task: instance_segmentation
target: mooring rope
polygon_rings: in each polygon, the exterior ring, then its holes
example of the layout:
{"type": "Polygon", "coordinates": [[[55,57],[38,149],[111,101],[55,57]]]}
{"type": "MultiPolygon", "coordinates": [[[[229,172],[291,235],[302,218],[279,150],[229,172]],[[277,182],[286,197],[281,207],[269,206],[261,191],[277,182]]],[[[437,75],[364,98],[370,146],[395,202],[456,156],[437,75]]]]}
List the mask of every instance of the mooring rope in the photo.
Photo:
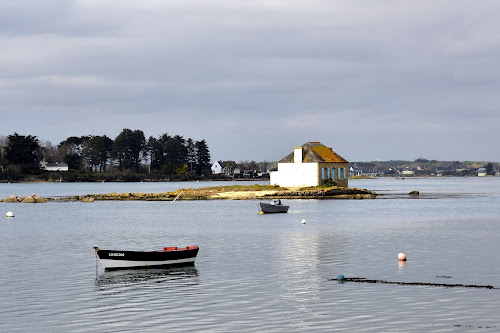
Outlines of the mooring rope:
{"type": "Polygon", "coordinates": [[[185,190],[181,190],[181,191],[172,202],[171,205],[172,205],[183,192],[185,190]]]}
{"type": "Polygon", "coordinates": [[[99,250],[99,248],[98,247],[94,247],[96,260],[96,272],[98,269],[98,257],[97,253],[99,250]]]}
{"type": "Polygon", "coordinates": [[[369,283],[396,284],[401,285],[406,285],[427,286],[444,287],[451,288],[455,287],[468,288],[494,289],[499,289],[495,287],[490,285],[476,285],[454,284],[437,283],[417,282],[411,282],[389,281],[379,280],[362,278],[356,277],[348,278],[341,276],[338,278],[333,278],[328,280],[333,281],[346,282],[369,283]]]}

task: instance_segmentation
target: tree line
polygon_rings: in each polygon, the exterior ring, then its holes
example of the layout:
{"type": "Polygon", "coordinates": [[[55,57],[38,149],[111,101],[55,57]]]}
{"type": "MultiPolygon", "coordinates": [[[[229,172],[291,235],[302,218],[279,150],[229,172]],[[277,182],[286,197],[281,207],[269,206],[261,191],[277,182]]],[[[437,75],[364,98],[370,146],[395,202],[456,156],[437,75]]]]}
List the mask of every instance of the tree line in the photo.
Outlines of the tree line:
{"type": "Polygon", "coordinates": [[[143,131],[124,128],[114,140],[105,135],[72,136],[55,146],[49,142],[41,143],[37,136],[13,134],[6,137],[0,137],[0,172],[10,174],[40,174],[40,162],[66,162],[70,170],[102,173],[117,172],[127,172],[160,175],[164,177],[175,177],[192,178],[206,174],[210,174],[210,154],[208,146],[205,140],[196,141],[190,138],[186,139],[180,135],[163,134],[156,138],[151,135],[147,140],[143,131]]]}

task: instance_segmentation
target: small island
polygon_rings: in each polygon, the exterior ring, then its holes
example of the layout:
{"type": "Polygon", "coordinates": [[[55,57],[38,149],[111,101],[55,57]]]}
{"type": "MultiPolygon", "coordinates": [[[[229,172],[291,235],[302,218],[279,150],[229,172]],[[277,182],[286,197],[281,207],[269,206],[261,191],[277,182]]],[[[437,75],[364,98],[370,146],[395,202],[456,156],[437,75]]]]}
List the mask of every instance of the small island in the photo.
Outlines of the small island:
{"type": "Polygon", "coordinates": [[[261,199],[261,198],[272,199],[282,198],[289,199],[371,199],[377,197],[375,192],[363,189],[332,186],[333,187],[287,188],[268,185],[252,185],[250,186],[238,185],[232,186],[223,186],[217,187],[178,189],[177,191],[161,193],[120,193],[94,194],[76,198],[75,199],[86,201],[101,200],[133,200],[156,201],[191,200],[238,200],[261,199]]]}
{"type": "Polygon", "coordinates": [[[299,188],[288,188],[269,185],[243,185],[221,186],[201,188],[190,188],[186,189],[182,188],[172,192],[156,193],[136,193],[132,192],[120,193],[91,194],[61,198],[42,198],[34,194],[27,197],[12,195],[2,201],[7,202],[42,203],[49,201],[73,201],[92,202],[96,200],[111,200],[124,201],[128,200],[151,201],[197,200],[241,200],[264,199],[374,199],[377,195],[375,192],[363,189],[334,186],[330,186],[299,188]]]}

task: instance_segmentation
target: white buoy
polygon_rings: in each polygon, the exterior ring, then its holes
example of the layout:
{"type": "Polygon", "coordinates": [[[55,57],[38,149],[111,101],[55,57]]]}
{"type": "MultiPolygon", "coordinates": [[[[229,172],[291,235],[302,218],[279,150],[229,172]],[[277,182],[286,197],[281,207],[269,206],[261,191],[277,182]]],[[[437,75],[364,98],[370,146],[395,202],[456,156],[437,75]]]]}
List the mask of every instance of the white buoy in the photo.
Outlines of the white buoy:
{"type": "Polygon", "coordinates": [[[399,253],[398,256],[399,261],[406,261],[407,259],[405,254],[403,253],[399,253]]]}
{"type": "Polygon", "coordinates": [[[301,222],[302,224],[306,224],[306,220],[304,218],[301,222]]]}
{"type": "Polygon", "coordinates": [[[6,213],[6,217],[14,217],[14,216],[13,212],[10,211],[6,213]]]}

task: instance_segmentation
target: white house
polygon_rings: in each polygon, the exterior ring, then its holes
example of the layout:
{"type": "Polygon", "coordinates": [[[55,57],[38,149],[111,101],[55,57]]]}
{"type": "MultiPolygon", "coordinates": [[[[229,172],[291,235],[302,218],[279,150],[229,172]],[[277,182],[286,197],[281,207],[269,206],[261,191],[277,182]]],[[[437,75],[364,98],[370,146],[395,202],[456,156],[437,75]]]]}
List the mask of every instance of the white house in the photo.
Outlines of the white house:
{"type": "Polygon", "coordinates": [[[240,169],[236,162],[232,161],[225,161],[219,160],[215,162],[214,162],[212,166],[211,165],[212,174],[224,174],[230,176],[228,175],[238,174],[240,173],[240,169]]]}
{"type": "Polygon", "coordinates": [[[411,176],[415,174],[415,171],[411,169],[407,168],[406,168],[402,171],[402,175],[411,176]]]}
{"type": "Polygon", "coordinates": [[[43,161],[41,162],[40,163],[40,167],[42,170],[51,171],[68,171],[69,168],[67,163],[61,163],[55,162],[57,163],[48,163],[44,161],[43,161]]]}
{"type": "Polygon", "coordinates": [[[222,173],[223,165],[223,161],[219,160],[221,161],[216,161],[212,164],[211,168],[212,174],[220,174],[222,173]]]}
{"type": "Polygon", "coordinates": [[[333,151],[332,148],[327,147],[320,142],[308,142],[299,147],[295,147],[293,152],[288,155],[278,162],[278,170],[270,172],[270,184],[285,187],[297,187],[320,186],[326,183],[329,179],[335,182],[339,186],[348,186],[348,161],[333,151]]]}

